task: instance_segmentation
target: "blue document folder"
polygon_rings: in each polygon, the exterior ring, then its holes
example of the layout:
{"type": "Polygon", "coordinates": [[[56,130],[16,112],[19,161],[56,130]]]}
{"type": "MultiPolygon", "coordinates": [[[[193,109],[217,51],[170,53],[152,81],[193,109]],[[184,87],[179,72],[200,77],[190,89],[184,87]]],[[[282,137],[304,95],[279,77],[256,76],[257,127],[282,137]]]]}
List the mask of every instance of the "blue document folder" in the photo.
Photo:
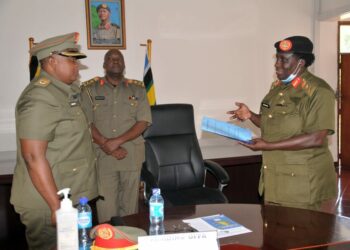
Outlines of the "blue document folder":
{"type": "Polygon", "coordinates": [[[248,142],[249,143],[252,139],[252,134],[251,130],[232,124],[214,119],[213,118],[203,117],[201,127],[202,130],[205,131],[217,134],[237,140],[244,142],[248,142]]]}

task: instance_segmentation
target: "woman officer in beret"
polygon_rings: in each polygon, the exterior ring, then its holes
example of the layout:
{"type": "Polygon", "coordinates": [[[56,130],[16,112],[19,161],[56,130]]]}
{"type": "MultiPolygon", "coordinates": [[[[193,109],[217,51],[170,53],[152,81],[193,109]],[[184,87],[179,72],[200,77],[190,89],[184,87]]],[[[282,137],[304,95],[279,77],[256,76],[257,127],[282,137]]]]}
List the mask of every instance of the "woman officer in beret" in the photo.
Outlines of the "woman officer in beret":
{"type": "Polygon", "coordinates": [[[336,196],[336,176],[333,159],[328,147],[327,136],[333,134],[335,130],[335,95],[333,90],[325,81],[310,73],[307,68],[314,62],[313,44],[307,37],[299,36],[294,36],[275,43],[276,53],[275,71],[278,79],[273,83],[269,92],[262,101],[259,114],[254,113],[243,103],[236,102],[238,108],[228,112],[232,117],[242,121],[250,120],[261,129],[261,138],[253,139],[252,144],[240,143],[244,146],[254,150],[262,150],[263,159],[259,187],[259,193],[264,196],[265,203],[283,206],[319,210],[323,202],[336,196]]]}

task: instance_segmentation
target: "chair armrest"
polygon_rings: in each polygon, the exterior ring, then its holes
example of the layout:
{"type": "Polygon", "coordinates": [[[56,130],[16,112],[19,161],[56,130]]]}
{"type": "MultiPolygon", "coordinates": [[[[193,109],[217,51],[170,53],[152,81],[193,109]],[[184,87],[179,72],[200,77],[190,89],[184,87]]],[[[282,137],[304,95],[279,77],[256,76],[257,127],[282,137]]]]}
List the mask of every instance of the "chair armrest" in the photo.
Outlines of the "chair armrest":
{"type": "Polygon", "coordinates": [[[230,178],[227,172],[222,166],[215,162],[210,160],[204,160],[204,165],[207,171],[208,171],[215,177],[219,184],[219,188],[222,192],[222,188],[228,184],[230,180],[230,178]]]}
{"type": "Polygon", "coordinates": [[[149,172],[147,168],[145,163],[144,162],[141,171],[141,181],[144,182],[144,197],[145,203],[148,203],[148,201],[152,193],[152,188],[158,188],[158,185],[155,180],[151,172],[149,172]]]}

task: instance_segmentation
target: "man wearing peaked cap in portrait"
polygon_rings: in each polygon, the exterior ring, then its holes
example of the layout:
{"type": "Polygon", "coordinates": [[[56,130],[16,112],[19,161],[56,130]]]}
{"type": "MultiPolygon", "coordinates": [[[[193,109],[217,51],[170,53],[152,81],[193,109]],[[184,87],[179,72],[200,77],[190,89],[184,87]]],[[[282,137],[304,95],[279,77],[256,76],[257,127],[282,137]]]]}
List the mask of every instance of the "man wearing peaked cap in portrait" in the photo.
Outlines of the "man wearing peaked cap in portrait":
{"type": "Polygon", "coordinates": [[[32,57],[36,56],[41,66],[40,74],[32,80],[19,97],[16,108],[17,161],[14,173],[11,195],[11,201],[20,217],[22,222],[26,227],[26,236],[29,249],[53,249],[56,243],[55,214],[56,210],[60,208],[60,202],[57,191],[63,188],[70,188],[73,204],[77,204],[79,197],[86,196],[90,200],[98,196],[96,183],[95,156],[90,133],[86,117],[80,105],[80,91],[78,86],[72,83],[78,79],[79,73],[79,65],[77,60],[87,57],[79,51],[77,43],[78,33],[72,33],[55,37],[43,41],[34,46],[30,51],[32,57]]]}
{"type": "Polygon", "coordinates": [[[96,11],[98,15],[100,22],[98,26],[94,29],[93,28],[92,35],[93,43],[96,44],[112,44],[116,45],[121,43],[121,39],[122,35],[121,32],[121,28],[116,24],[111,22],[111,10],[107,4],[101,4],[97,6],[96,11]]]}
{"type": "Polygon", "coordinates": [[[307,68],[314,62],[313,44],[306,36],[292,36],[275,43],[276,53],[275,69],[277,80],[273,82],[270,91],[262,100],[259,114],[252,112],[245,104],[236,102],[238,109],[227,112],[242,121],[249,119],[261,130],[261,138],[254,139],[251,144],[240,143],[253,150],[261,150],[263,155],[263,162],[259,187],[259,193],[264,195],[264,200],[266,204],[285,206],[316,210],[320,210],[324,201],[334,198],[337,192],[336,185],[336,176],[333,159],[328,146],[327,136],[333,134],[335,130],[335,94],[332,88],[322,79],[310,73],[307,68]]]}

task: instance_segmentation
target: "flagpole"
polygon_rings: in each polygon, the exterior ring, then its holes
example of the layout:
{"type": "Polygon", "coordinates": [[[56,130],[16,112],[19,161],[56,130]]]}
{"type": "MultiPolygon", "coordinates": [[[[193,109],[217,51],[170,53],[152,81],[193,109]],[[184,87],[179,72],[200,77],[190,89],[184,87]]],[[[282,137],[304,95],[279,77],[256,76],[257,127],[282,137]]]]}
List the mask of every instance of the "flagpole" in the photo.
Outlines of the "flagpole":
{"type": "Polygon", "coordinates": [[[29,41],[29,49],[30,49],[35,45],[34,40],[34,39],[35,38],[31,37],[27,40],[29,41]]]}
{"type": "Polygon", "coordinates": [[[145,44],[141,43],[140,46],[148,47],[147,48],[147,54],[149,62],[151,62],[151,57],[152,45],[152,41],[151,39],[147,39],[147,44],[145,44]]]}
{"type": "Polygon", "coordinates": [[[147,51],[150,64],[151,62],[151,56],[152,52],[151,54],[152,48],[152,41],[153,40],[149,39],[147,41],[147,51]]]}

